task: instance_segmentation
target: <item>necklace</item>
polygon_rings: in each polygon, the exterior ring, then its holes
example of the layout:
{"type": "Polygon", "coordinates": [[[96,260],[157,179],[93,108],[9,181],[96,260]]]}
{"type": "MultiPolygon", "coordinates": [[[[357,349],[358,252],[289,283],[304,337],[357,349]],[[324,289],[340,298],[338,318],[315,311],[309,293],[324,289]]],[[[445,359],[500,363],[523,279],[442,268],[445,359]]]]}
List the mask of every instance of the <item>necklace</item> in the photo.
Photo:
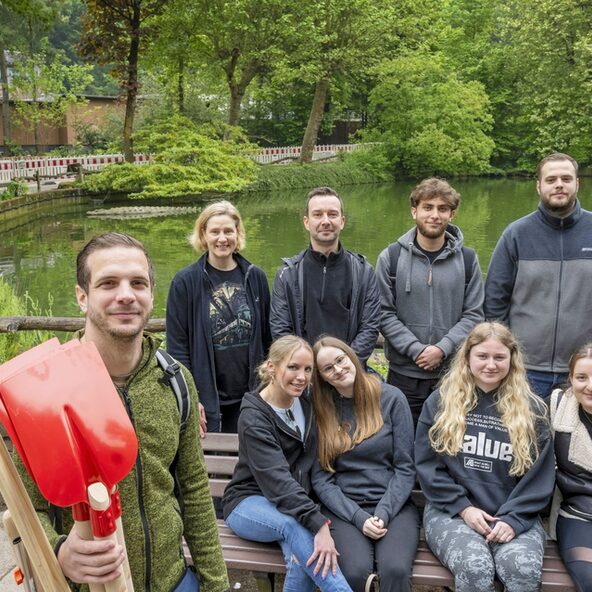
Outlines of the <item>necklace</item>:
{"type": "Polygon", "coordinates": [[[274,406],[270,403],[275,412],[286,425],[297,433],[300,439],[302,439],[302,434],[299,426],[296,420],[294,413],[295,400],[288,409],[274,406]]]}

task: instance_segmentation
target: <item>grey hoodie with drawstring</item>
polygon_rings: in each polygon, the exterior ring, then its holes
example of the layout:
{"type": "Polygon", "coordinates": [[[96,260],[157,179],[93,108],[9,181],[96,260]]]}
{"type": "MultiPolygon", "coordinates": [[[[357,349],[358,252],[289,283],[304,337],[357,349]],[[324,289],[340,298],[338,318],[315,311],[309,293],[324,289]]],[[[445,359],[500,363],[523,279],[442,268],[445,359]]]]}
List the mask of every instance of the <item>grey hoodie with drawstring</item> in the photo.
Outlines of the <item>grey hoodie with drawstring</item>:
{"type": "Polygon", "coordinates": [[[457,348],[474,326],[484,319],[483,310],[484,291],[481,271],[477,258],[473,258],[473,266],[466,286],[463,253],[463,235],[457,226],[449,224],[445,233],[446,241],[444,249],[432,263],[426,255],[414,245],[417,229],[413,228],[398,239],[401,247],[394,276],[392,275],[389,248],[384,249],[379,255],[376,267],[376,274],[381,300],[381,332],[385,339],[385,352],[391,370],[410,377],[423,379],[438,378],[440,368],[433,371],[422,370],[414,361],[427,345],[435,345],[443,351],[446,359],[453,355],[457,348]]]}

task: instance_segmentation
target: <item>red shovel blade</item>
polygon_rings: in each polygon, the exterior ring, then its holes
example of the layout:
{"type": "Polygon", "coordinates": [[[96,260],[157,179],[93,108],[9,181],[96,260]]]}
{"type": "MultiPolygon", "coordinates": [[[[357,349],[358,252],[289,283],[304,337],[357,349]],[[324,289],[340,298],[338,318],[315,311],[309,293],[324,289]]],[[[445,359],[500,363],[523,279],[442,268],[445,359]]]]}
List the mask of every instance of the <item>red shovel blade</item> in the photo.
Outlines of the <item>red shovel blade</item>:
{"type": "Polygon", "coordinates": [[[94,344],[74,341],[47,352],[45,357],[36,360],[26,368],[14,373],[0,384],[0,394],[22,452],[24,461],[43,495],[52,503],[63,507],[87,501],[87,485],[100,480],[110,489],[128,474],[134,464],[137,453],[137,441],[133,427],[110,377],[94,344]]]}
{"type": "MultiPolygon", "coordinates": [[[[60,344],[58,338],[53,338],[23,353],[0,365],[0,383],[7,379],[12,375],[48,355],[49,352],[60,348],[60,344]]],[[[0,399],[0,419],[17,451],[25,463],[28,471],[31,472],[26,459],[21,445],[3,402],[0,399]]]]}

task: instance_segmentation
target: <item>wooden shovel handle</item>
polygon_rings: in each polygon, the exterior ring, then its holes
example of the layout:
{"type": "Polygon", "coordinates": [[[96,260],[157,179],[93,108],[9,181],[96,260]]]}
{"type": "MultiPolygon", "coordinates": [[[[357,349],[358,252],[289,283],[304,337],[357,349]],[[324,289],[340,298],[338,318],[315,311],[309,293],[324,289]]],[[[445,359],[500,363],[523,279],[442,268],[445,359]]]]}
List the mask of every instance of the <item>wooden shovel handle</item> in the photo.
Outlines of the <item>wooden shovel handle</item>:
{"type": "Polygon", "coordinates": [[[16,528],[10,512],[7,510],[3,513],[2,520],[9,540],[12,544],[17,566],[19,567],[24,578],[22,584],[24,588],[25,592],[43,592],[43,588],[36,577],[35,578],[28,554],[25,548],[21,537],[16,528]]]}
{"type": "Polygon", "coordinates": [[[124,549],[125,557],[123,564],[124,576],[126,581],[127,587],[129,592],[134,592],[134,588],[129,563],[122,522],[121,517],[116,520],[116,526],[117,528],[116,533],[117,539],[119,543],[124,549]]]}
{"type": "Polygon", "coordinates": [[[19,476],[3,441],[0,444],[0,491],[17,529],[24,543],[34,572],[39,581],[43,582],[44,592],[71,592],[54,553],[51,547],[23,484],[19,476]]]}

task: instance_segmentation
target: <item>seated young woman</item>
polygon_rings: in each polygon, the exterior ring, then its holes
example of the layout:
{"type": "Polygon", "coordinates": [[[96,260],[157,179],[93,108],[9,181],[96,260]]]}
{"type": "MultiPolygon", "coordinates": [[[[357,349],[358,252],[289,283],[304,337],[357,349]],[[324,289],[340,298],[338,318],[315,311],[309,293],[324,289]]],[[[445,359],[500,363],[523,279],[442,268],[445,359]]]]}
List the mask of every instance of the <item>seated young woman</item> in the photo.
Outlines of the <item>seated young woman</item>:
{"type": "Polygon", "coordinates": [[[413,421],[406,398],[399,389],[380,381],[377,376],[366,373],[354,351],[344,341],[331,337],[323,337],[314,344],[315,370],[313,381],[313,403],[318,426],[319,458],[313,470],[313,487],[323,505],[323,511],[331,520],[331,528],[339,555],[339,565],[354,592],[364,592],[367,579],[376,571],[379,577],[381,592],[407,592],[411,590],[410,578],[419,536],[418,512],[409,499],[415,480],[413,457],[413,421]]]}
{"type": "Polygon", "coordinates": [[[311,488],[310,472],[317,452],[315,427],[310,399],[305,392],[310,383],[313,370],[313,356],[311,348],[303,339],[295,336],[284,336],[272,343],[267,360],[260,367],[261,391],[245,393],[238,422],[239,458],[234,474],[224,493],[223,506],[225,521],[234,532],[245,539],[263,542],[277,541],[281,546],[288,567],[283,592],[312,592],[316,585],[323,592],[352,592],[338,566],[337,553],[329,528],[329,521],[309,495],[311,488]]]}
{"type": "Polygon", "coordinates": [[[592,342],[578,349],[572,356],[569,365],[569,387],[566,391],[557,390],[552,393],[550,402],[552,427],[555,435],[554,445],[557,468],[556,482],[562,497],[556,528],[557,539],[561,556],[579,592],[592,591],[592,342]]]}
{"type": "Polygon", "coordinates": [[[494,580],[497,575],[508,592],[535,592],[540,590],[545,535],[539,516],[551,498],[555,478],[553,446],[544,403],[531,390],[527,381],[522,356],[515,338],[503,324],[493,322],[476,325],[459,349],[439,388],[427,400],[420,417],[415,442],[416,468],[427,502],[424,514],[425,539],[436,556],[454,574],[456,592],[494,592],[494,580]]]}

